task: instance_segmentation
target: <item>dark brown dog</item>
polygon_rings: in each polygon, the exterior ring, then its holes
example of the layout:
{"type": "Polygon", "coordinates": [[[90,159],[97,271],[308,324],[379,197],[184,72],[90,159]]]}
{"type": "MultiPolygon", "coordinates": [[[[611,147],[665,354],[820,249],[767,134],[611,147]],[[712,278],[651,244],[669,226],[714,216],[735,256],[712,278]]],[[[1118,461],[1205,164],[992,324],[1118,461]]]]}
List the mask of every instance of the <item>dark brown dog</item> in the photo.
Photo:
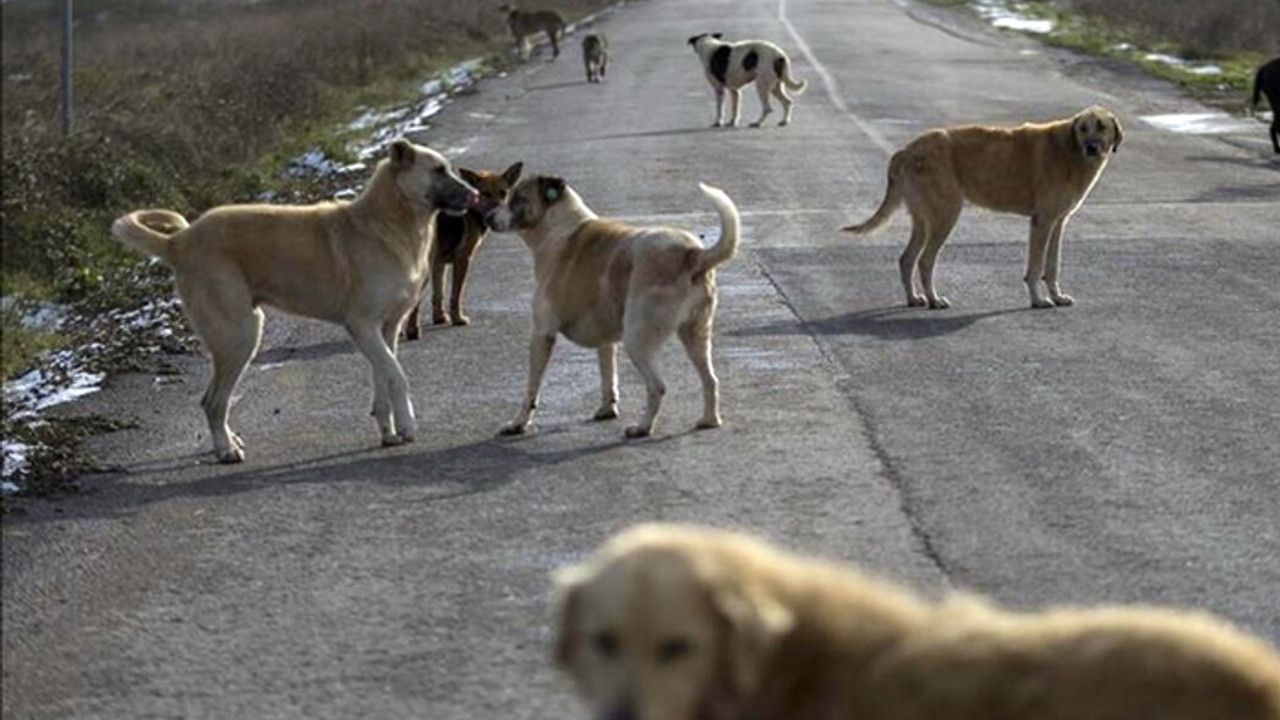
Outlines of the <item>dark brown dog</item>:
{"type": "MultiPolygon", "coordinates": [[[[419,310],[428,285],[431,285],[432,323],[439,324],[468,325],[469,319],[462,310],[462,297],[471,260],[487,234],[487,228],[481,213],[470,210],[459,216],[442,212],[436,216],[435,240],[431,254],[429,279],[424,280],[418,300],[406,321],[405,334],[407,340],[417,340],[420,336],[419,310]],[[446,314],[443,302],[444,273],[447,265],[452,265],[449,310],[446,314]]],[[[510,191],[518,180],[522,170],[522,163],[517,162],[502,173],[458,169],[459,175],[480,193],[483,207],[492,207],[505,202],[510,191]]]]}

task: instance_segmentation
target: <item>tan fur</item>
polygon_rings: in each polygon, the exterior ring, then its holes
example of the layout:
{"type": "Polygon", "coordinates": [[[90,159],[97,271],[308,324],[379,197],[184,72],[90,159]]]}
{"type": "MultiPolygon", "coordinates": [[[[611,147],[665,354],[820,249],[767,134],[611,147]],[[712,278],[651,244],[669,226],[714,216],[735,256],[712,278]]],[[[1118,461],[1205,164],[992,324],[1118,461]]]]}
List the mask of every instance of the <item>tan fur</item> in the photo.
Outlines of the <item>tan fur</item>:
{"type": "Polygon", "coordinates": [[[901,203],[906,203],[913,221],[911,238],[898,263],[908,306],[949,307],[950,302],[935,291],[933,276],[937,255],[952,230],[966,201],[997,211],[1019,214],[1032,218],[1025,280],[1033,308],[1071,305],[1075,300],[1060,289],[1060,245],[1066,223],[1089,193],[1124,136],[1118,118],[1106,108],[1091,107],[1070,118],[1043,124],[1026,124],[1016,127],[964,126],[935,130],[922,134],[893,156],[889,165],[887,192],[877,212],[866,222],[843,229],[856,234],[870,233],[885,223],[901,203]],[[918,293],[914,281],[917,264],[924,293],[918,293]],[[1091,157],[1084,153],[1087,146],[1097,147],[1099,155],[1091,157]],[[1046,284],[1048,297],[1041,291],[1040,280],[1046,284]]]}
{"type": "Polygon", "coordinates": [[[699,429],[720,426],[718,382],[711,364],[711,334],[717,296],[713,268],[733,256],[739,238],[737,210],[725,194],[717,189],[701,186],[722,217],[722,238],[714,247],[704,250],[692,234],[677,229],[635,227],[599,218],[558,178],[539,177],[522,182],[513,192],[510,202],[490,215],[490,225],[500,231],[517,230],[533,254],[536,283],[528,385],[523,405],[514,422],[504,427],[503,434],[522,434],[529,428],[537,403],[541,381],[558,334],[579,345],[598,349],[603,400],[593,419],[601,420],[617,418],[616,352],[619,341],[647,384],[648,405],[643,419],[626,430],[627,437],[649,436],[666,389],[653,363],[658,349],[673,333],[678,335],[703,383],[704,410],[699,429]]]}
{"type": "Polygon", "coordinates": [[[374,368],[374,414],[386,446],[412,441],[416,428],[405,375],[394,354],[401,324],[414,303],[426,272],[431,220],[440,205],[463,208],[478,200],[475,192],[458,177],[443,155],[400,140],[392,145],[392,159],[381,162],[362,194],[351,203],[325,203],[309,206],[239,205],[214,208],[189,225],[176,212],[157,210],[135,211],[116,220],[111,230],[116,237],[167,262],[173,269],[185,314],[213,357],[213,377],[202,400],[219,460],[238,463],[244,459],[244,443],[227,425],[230,396],[260,344],[264,303],[287,312],[343,325],[374,368]]]}
{"type": "MultiPolygon", "coordinates": [[[[419,297],[407,319],[404,332],[406,340],[416,340],[421,337],[420,320],[421,295],[425,295],[428,285],[431,290],[432,322],[438,325],[451,323],[455,326],[466,326],[471,322],[463,310],[462,301],[471,263],[488,231],[480,210],[469,210],[459,215],[439,212],[434,221],[434,241],[431,246],[429,279],[425,280],[419,297]],[[444,280],[446,267],[451,270],[449,308],[447,313],[444,306],[444,280]]],[[[518,179],[523,163],[515,163],[502,173],[458,168],[460,177],[479,192],[485,205],[496,205],[503,202],[518,179]]]]}
{"type": "Polygon", "coordinates": [[[1206,614],[1140,607],[1054,609],[1037,613],[1012,613],[968,596],[931,603],[903,589],[835,565],[792,556],[741,534],[687,527],[648,524],[612,538],[590,561],[559,574],[559,616],[555,655],[598,717],[644,720],[1148,720],[1280,720],[1280,659],[1273,648],[1206,614]]]}
{"type": "Polygon", "coordinates": [[[527,11],[519,9],[514,1],[499,6],[499,10],[506,13],[509,27],[513,35],[517,51],[524,60],[528,61],[530,52],[529,38],[544,31],[552,46],[554,59],[560,54],[559,43],[565,33],[565,20],[556,12],[551,10],[527,11]]]}

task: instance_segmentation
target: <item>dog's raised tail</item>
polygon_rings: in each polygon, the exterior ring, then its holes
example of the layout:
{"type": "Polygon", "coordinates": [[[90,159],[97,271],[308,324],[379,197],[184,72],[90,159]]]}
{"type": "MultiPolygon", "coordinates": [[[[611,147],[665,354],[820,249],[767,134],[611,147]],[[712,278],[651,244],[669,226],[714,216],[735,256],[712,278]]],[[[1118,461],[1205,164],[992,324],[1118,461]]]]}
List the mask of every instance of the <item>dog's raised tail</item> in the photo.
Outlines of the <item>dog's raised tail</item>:
{"type": "Polygon", "coordinates": [[[797,95],[803,94],[808,84],[806,80],[795,80],[791,74],[791,64],[786,56],[779,56],[775,61],[775,73],[785,86],[789,90],[797,95]]]}
{"type": "Polygon", "coordinates": [[[873,232],[886,223],[901,204],[903,199],[901,189],[901,182],[898,177],[901,161],[899,155],[895,155],[890,162],[885,195],[880,205],[872,216],[862,223],[843,227],[842,231],[863,235],[873,232]]]}
{"type": "Polygon", "coordinates": [[[169,260],[169,241],[173,235],[189,227],[187,220],[181,214],[168,210],[142,210],[129,213],[118,218],[113,223],[111,229],[113,236],[139,250],[164,260],[169,260]]]}
{"type": "Polygon", "coordinates": [[[720,238],[716,245],[702,251],[695,267],[695,276],[705,272],[732,258],[736,253],[740,237],[740,216],[737,207],[728,195],[722,190],[699,182],[700,190],[715,206],[721,220],[721,229],[720,238]]]}

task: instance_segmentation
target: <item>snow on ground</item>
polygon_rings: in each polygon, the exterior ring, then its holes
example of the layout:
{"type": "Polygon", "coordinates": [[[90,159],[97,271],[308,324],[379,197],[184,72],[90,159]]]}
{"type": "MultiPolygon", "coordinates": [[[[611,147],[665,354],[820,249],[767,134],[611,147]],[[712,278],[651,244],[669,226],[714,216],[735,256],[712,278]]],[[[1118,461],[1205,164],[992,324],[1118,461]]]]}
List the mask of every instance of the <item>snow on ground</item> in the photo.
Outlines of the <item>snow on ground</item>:
{"type": "Polygon", "coordinates": [[[1052,32],[1055,26],[1052,20],[1027,17],[1017,10],[1017,6],[1012,6],[1001,0],[975,0],[974,6],[978,13],[995,27],[1038,34],[1046,34],[1052,32]]]}
{"type": "Polygon", "coordinates": [[[1222,67],[1214,65],[1197,65],[1183,58],[1163,53],[1150,52],[1142,57],[1149,62],[1157,62],[1177,67],[1196,75],[1219,75],[1223,73],[1222,67]]]}

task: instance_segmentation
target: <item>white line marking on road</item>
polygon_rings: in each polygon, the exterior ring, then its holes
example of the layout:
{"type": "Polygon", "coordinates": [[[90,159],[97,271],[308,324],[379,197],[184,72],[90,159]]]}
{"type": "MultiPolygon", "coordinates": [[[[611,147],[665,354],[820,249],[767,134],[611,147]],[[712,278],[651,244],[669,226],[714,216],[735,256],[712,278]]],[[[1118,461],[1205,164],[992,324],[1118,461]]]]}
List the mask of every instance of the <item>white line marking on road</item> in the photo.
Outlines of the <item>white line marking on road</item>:
{"type": "MultiPolygon", "coordinates": [[[[694,211],[690,212],[662,213],[610,216],[610,218],[625,222],[658,221],[707,218],[714,218],[717,214],[713,211],[694,211]]],[[[804,215],[839,214],[837,209],[800,208],[794,209],[752,210],[741,211],[740,216],[744,218],[804,215]]]]}
{"type": "Polygon", "coordinates": [[[797,46],[820,77],[831,103],[852,121],[855,126],[886,154],[892,154],[896,148],[873,126],[866,120],[851,110],[845,101],[834,78],[816,57],[808,44],[791,23],[786,15],[787,0],[779,0],[777,16],[797,46]]]}

